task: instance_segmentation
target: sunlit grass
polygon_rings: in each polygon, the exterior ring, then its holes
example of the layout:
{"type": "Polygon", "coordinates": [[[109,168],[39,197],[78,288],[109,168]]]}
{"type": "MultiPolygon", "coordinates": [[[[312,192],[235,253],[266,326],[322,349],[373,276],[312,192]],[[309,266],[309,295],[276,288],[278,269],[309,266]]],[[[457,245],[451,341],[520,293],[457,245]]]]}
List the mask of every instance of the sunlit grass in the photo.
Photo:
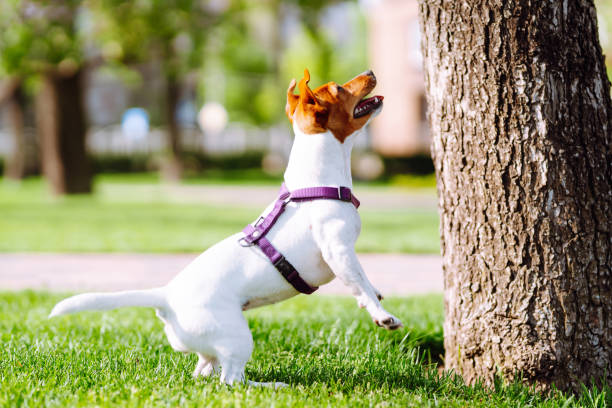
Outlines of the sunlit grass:
{"type": "MultiPolygon", "coordinates": [[[[0,182],[0,251],[9,252],[200,252],[220,240],[240,230],[259,215],[263,208],[249,203],[247,196],[243,202],[226,205],[206,203],[205,196],[201,203],[184,203],[172,196],[172,191],[163,187],[155,175],[124,175],[105,176],[97,178],[95,194],[69,197],[52,197],[41,179],[26,180],[20,184],[0,182]]],[[[361,208],[360,212],[363,223],[362,233],[357,244],[357,251],[364,252],[439,253],[438,220],[436,209],[413,209],[388,210],[361,208]]],[[[221,182],[213,177],[206,183],[221,182]]],[[[189,182],[197,184],[197,179],[189,182]]]]}
{"type": "Polygon", "coordinates": [[[358,309],[353,299],[321,296],[301,296],[274,306],[246,312],[255,342],[255,350],[246,370],[248,379],[259,381],[280,381],[290,384],[289,388],[275,390],[220,385],[217,379],[195,380],[190,377],[197,357],[172,351],[152,310],[131,308],[110,312],[89,312],[47,320],[46,316],[61,296],[32,292],[0,293],[0,407],[128,406],[135,407],[179,406],[184,407],[238,406],[283,407],[346,406],[453,407],[603,407],[610,403],[610,393],[591,389],[578,398],[558,393],[547,397],[518,384],[505,385],[500,382],[491,390],[479,386],[467,387],[458,376],[438,374],[439,355],[442,349],[442,296],[425,296],[384,300],[385,306],[404,321],[405,327],[392,333],[376,327],[363,309],[358,309]]]}

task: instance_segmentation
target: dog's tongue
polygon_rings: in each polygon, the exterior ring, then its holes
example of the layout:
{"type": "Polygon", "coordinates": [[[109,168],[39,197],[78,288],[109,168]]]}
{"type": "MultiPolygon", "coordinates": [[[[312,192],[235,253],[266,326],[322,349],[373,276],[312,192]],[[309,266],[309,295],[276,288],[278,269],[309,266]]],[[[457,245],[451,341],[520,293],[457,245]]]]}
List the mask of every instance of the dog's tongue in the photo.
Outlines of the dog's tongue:
{"type": "Polygon", "coordinates": [[[381,105],[384,98],[383,96],[378,95],[363,100],[358,103],[354,110],[354,117],[357,118],[364,116],[376,109],[381,105]]]}

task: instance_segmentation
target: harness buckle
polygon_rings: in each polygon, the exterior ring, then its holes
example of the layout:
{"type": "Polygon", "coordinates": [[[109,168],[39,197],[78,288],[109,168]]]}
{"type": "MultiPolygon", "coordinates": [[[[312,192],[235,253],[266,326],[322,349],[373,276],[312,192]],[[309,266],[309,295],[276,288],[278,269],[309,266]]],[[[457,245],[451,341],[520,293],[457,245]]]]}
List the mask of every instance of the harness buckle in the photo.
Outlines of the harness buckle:
{"type": "Polygon", "coordinates": [[[342,201],[341,186],[338,186],[337,191],[338,189],[338,199],[342,201]]]}
{"type": "Polygon", "coordinates": [[[286,261],[285,257],[282,254],[279,259],[275,262],[274,261],[273,266],[277,267],[278,268],[282,263],[286,261]]]}
{"type": "Polygon", "coordinates": [[[254,245],[254,243],[249,243],[246,239],[246,237],[243,237],[239,239],[238,242],[241,247],[249,247],[254,245]]]}
{"type": "Polygon", "coordinates": [[[281,256],[273,265],[290,283],[295,277],[298,273],[293,267],[286,259],[282,254],[281,256]]]}

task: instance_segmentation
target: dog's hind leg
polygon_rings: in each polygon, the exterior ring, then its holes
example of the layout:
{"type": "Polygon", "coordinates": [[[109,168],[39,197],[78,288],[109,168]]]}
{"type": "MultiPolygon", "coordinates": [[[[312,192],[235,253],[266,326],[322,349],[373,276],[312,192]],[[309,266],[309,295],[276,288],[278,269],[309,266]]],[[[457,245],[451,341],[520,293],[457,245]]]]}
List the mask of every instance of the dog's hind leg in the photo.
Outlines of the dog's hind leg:
{"type": "Polygon", "coordinates": [[[221,359],[221,374],[220,381],[228,385],[232,385],[236,382],[241,383],[245,382],[245,373],[244,373],[246,362],[244,359],[240,358],[225,357],[221,359]]]}
{"type": "Polygon", "coordinates": [[[215,375],[219,373],[219,362],[217,358],[204,355],[198,352],[199,359],[193,374],[193,377],[196,378],[199,376],[206,377],[215,374],[215,375]]]}
{"type": "Polygon", "coordinates": [[[245,367],[247,362],[250,357],[250,351],[248,356],[241,352],[231,356],[219,357],[220,359],[222,369],[221,374],[221,382],[231,385],[237,382],[247,383],[250,386],[270,387],[275,388],[287,387],[287,384],[280,382],[265,382],[245,381],[245,367]]]}
{"type": "Polygon", "coordinates": [[[245,381],[245,376],[244,372],[246,361],[240,358],[227,358],[221,360],[222,371],[221,376],[221,382],[230,385],[232,385],[237,382],[245,383],[252,386],[279,388],[288,386],[287,384],[280,382],[265,382],[245,381]]]}
{"type": "Polygon", "coordinates": [[[250,381],[246,381],[245,376],[245,368],[246,364],[250,358],[253,350],[253,341],[251,332],[245,319],[240,310],[239,315],[232,319],[232,327],[225,327],[225,332],[223,336],[219,336],[214,347],[217,354],[217,358],[221,366],[221,374],[220,378],[221,382],[230,385],[237,383],[246,383],[252,386],[268,386],[276,388],[287,385],[282,383],[263,383],[250,381]]]}
{"type": "MultiPolygon", "coordinates": [[[[206,355],[213,355],[221,367],[221,373],[220,378],[221,382],[226,384],[231,385],[237,382],[241,383],[245,382],[245,376],[244,372],[247,361],[250,359],[253,348],[253,342],[252,335],[241,309],[237,308],[232,310],[224,309],[219,309],[215,311],[214,321],[212,323],[216,328],[214,335],[210,336],[214,339],[208,346],[215,350],[211,353],[207,352],[206,355]]],[[[201,370],[205,370],[208,366],[204,365],[201,370]]]]}

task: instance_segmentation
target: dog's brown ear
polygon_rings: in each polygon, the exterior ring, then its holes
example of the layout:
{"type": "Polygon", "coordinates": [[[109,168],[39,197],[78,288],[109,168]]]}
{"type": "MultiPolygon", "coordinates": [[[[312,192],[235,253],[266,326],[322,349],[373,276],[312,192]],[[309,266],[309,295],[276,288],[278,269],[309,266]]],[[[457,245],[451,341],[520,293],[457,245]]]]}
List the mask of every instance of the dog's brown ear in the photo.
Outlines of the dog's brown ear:
{"type": "Polygon", "coordinates": [[[299,87],[300,94],[299,99],[300,97],[300,102],[304,105],[312,104],[317,106],[318,102],[314,94],[310,88],[309,89],[308,83],[310,80],[310,75],[308,69],[304,69],[304,76],[300,82],[299,87]]]}
{"type": "Polygon", "coordinates": [[[310,79],[310,75],[308,69],[304,69],[304,78],[300,81],[299,86],[300,92],[296,119],[301,130],[306,133],[310,134],[317,133],[321,133],[325,131],[328,117],[328,109],[320,103],[308,85],[310,79]]]}
{"type": "Polygon", "coordinates": [[[294,94],[294,90],[296,86],[296,80],[292,79],[287,90],[287,100],[285,110],[288,117],[291,122],[293,121],[293,115],[295,111],[299,101],[299,96],[294,94]]]}

